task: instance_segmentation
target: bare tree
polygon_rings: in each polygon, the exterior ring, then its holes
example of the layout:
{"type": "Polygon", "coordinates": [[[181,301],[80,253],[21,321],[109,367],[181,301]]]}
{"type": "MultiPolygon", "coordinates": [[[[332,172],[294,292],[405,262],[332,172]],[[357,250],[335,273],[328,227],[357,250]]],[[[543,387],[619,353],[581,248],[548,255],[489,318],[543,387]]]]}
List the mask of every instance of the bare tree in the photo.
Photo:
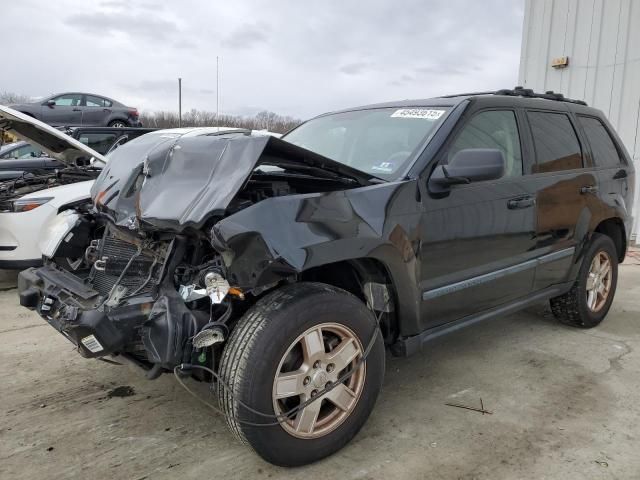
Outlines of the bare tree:
{"type": "Polygon", "coordinates": [[[0,104],[5,105],[21,103],[27,103],[31,101],[30,97],[26,95],[13,93],[14,92],[9,92],[3,91],[5,92],[0,92],[0,104]]]}
{"type": "MultiPolygon", "coordinates": [[[[182,127],[221,126],[243,128],[257,130],[267,130],[278,133],[284,133],[288,131],[301,123],[301,120],[288,116],[282,116],[273,112],[265,111],[260,112],[253,117],[226,115],[220,115],[216,123],[216,117],[215,112],[193,109],[184,113],[182,119],[182,127]]],[[[156,128],[174,128],[178,126],[178,116],[175,112],[161,111],[153,112],[142,112],[140,118],[145,127],[156,128]]]]}

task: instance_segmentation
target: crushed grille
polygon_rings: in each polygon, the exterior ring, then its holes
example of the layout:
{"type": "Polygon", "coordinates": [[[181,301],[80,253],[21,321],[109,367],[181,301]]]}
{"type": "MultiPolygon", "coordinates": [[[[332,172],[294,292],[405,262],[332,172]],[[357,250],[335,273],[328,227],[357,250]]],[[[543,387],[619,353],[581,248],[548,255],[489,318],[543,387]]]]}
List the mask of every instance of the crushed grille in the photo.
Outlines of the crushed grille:
{"type": "MultiPolygon", "coordinates": [[[[104,261],[105,269],[97,269],[95,263],[92,269],[93,288],[103,296],[107,296],[110,292],[130,260],[139,251],[137,246],[113,235],[108,230],[100,243],[98,258],[104,261]]],[[[153,258],[142,253],[131,264],[119,284],[122,287],[126,288],[125,296],[133,293],[140,288],[136,295],[142,295],[152,293],[158,280],[156,277],[161,270],[161,265],[158,261],[153,266],[153,258]],[[154,271],[149,281],[143,288],[152,267],[154,271]]]]}

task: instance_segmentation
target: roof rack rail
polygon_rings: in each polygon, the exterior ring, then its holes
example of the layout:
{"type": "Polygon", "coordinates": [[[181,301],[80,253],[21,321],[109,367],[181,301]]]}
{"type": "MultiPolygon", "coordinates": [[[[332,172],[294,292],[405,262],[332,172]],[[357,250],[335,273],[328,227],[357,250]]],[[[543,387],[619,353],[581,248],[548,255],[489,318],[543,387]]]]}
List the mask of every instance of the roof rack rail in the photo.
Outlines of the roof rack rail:
{"type": "Polygon", "coordinates": [[[587,103],[581,100],[577,100],[566,98],[563,94],[554,92],[550,90],[544,93],[537,93],[530,89],[526,89],[521,86],[517,86],[513,89],[503,89],[495,91],[488,91],[464,93],[440,96],[440,98],[450,98],[464,96],[492,95],[517,96],[531,98],[540,98],[550,100],[566,102],[587,106],[587,103]]]}
{"type": "Polygon", "coordinates": [[[544,93],[537,93],[530,89],[526,89],[521,86],[517,86],[512,90],[508,89],[504,89],[494,92],[495,95],[518,96],[532,98],[538,98],[566,102],[587,106],[587,103],[581,100],[577,100],[566,98],[562,93],[556,93],[551,90],[547,91],[544,93]]]}

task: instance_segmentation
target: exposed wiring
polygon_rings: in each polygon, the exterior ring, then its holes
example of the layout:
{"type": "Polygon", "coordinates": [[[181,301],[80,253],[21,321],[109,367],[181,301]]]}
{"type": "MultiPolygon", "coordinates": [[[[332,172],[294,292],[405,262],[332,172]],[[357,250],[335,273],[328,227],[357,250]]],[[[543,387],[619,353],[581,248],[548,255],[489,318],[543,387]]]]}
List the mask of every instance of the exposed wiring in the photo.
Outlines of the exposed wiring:
{"type": "Polygon", "coordinates": [[[317,395],[300,404],[288,411],[279,415],[261,412],[246,404],[238,399],[230,386],[221,376],[211,369],[200,365],[184,364],[175,367],[173,371],[178,383],[189,393],[199,401],[223,416],[226,414],[223,411],[200,397],[187,386],[182,380],[178,372],[181,370],[196,369],[202,370],[211,374],[239,405],[250,412],[262,417],[269,419],[275,419],[275,422],[260,423],[245,421],[234,415],[234,420],[240,424],[257,427],[267,427],[279,425],[287,421],[291,420],[292,416],[312,403],[321,399],[326,394],[355,374],[366,360],[376,340],[380,330],[379,326],[381,318],[384,312],[382,310],[376,319],[374,330],[362,356],[358,360],[353,368],[328,386],[318,392],[317,395]]]}

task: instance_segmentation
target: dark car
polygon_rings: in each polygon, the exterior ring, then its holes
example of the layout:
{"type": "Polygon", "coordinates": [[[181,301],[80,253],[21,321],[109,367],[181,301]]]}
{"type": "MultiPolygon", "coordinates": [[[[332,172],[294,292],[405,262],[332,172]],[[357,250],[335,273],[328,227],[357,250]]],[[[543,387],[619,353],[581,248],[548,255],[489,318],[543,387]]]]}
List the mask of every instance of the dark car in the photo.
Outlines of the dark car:
{"type": "MultiPolygon", "coordinates": [[[[39,175],[51,172],[64,167],[60,162],[47,156],[38,147],[23,141],[13,143],[0,148],[0,181],[21,177],[27,174],[39,175]]],[[[130,140],[139,136],[157,130],[146,128],[118,127],[70,127],[62,130],[68,135],[78,140],[92,149],[104,155],[130,140]]]]}
{"type": "Polygon", "coordinates": [[[42,150],[24,141],[18,141],[8,144],[6,144],[0,147],[0,160],[17,159],[26,159],[43,156],[42,150]]]}
{"type": "Polygon", "coordinates": [[[386,345],[398,357],[413,354],[441,335],[548,299],[558,320],[583,329],[597,326],[609,311],[616,289],[618,263],[624,259],[631,226],[635,173],[628,154],[602,112],[556,94],[519,89],[378,104],[323,115],[306,122],[283,137],[188,138],[179,136],[142,136],[117,150],[92,187],[92,202],[63,213],[45,265],[19,274],[19,299],[74,343],[82,356],[134,363],[151,379],[172,371],[181,383],[188,375],[212,384],[232,432],[269,462],[290,466],[309,463],[337,451],[354,437],[372,410],[382,384],[386,345]],[[73,273],[64,270],[51,258],[84,258],[85,264],[73,273]]]}
{"type": "Polygon", "coordinates": [[[117,101],[107,97],[92,94],[75,92],[59,94],[31,103],[9,105],[13,109],[24,113],[53,126],[96,126],[125,127],[140,127],[139,114],[136,108],[128,107],[117,101]]]}

